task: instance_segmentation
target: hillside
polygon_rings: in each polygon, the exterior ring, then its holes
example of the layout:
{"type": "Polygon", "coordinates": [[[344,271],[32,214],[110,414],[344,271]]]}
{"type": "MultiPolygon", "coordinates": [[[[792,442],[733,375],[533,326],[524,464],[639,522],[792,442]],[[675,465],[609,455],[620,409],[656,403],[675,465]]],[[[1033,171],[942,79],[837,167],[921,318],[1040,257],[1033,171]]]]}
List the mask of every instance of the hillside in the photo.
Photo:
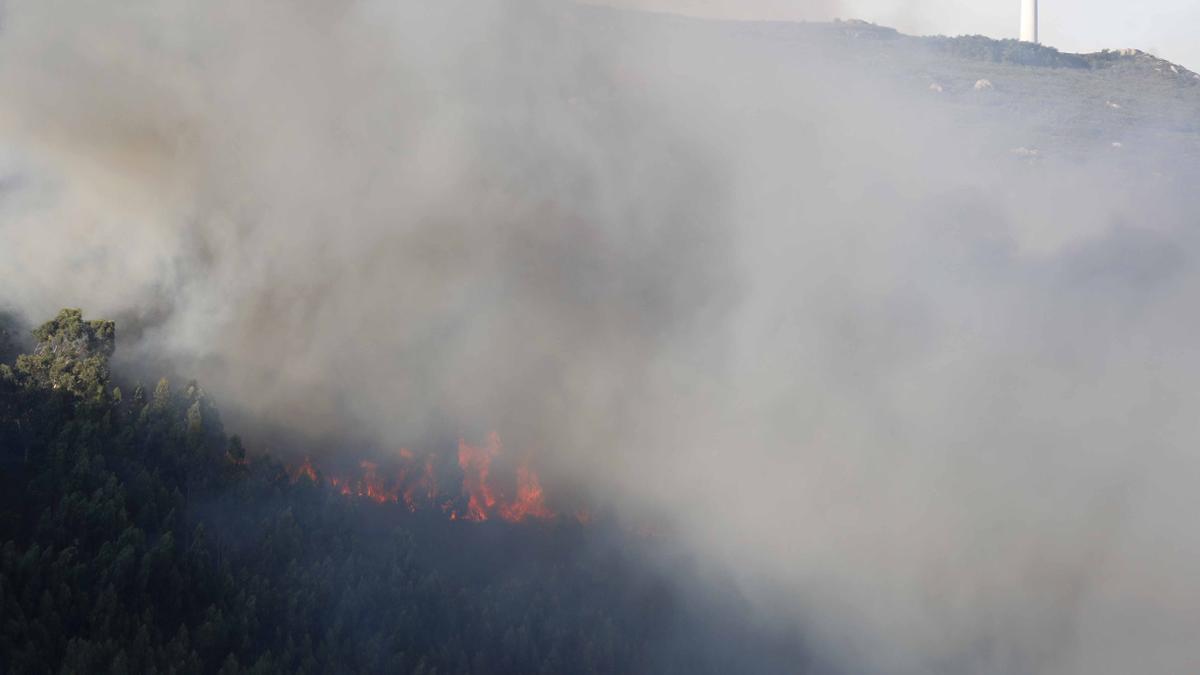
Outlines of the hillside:
{"type": "Polygon", "coordinates": [[[1077,157],[1120,151],[1137,154],[1139,146],[1172,147],[1193,163],[1200,161],[1200,74],[1134,49],[1116,49],[1087,54],[1064,53],[1047,46],[976,36],[908,36],[889,29],[855,21],[806,27],[768,25],[746,28],[748,35],[775,40],[839,43],[852,61],[913,88],[946,99],[946,105],[958,108],[965,127],[984,126],[996,116],[1023,121],[1031,128],[1027,146],[1045,153],[1077,157]],[[977,90],[979,81],[987,81],[992,86],[977,90]]]}
{"type": "Polygon", "coordinates": [[[1196,649],[1181,627],[1200,623],[1199,542],[1193,532],[1198,357],[1192,342],[1200,247],[1200,74],[1134,49],[1081,54],[985,36],[912,36],[864,22],[800,23],[711,21],[543,0],[260,4],[221,0],[217,7],[24,3],[0,29],[0,673],[622,673],[953,673],[1196,672],[1196,649]]]}
{"type": "Polygon", "coordinates": [[[912,36],[891,28],[856,20],[829,22],[729,22],[666,16],[621,16],[620,12],[592,9],[608,21],[650,25],[682,37],[693,34],[718,35],[736,42],[774,48],[783,64],[795,59],[844,67],[877,80],[882,91],[934,98],[956,115],[962,130],[981,130],[1002,123],[1023,125],[1028,131],[1017,147],[996,150],[1035,149],[1041,157],[1082,158],[1117,156],[1120,162],[1136,162],[1137,148],[1170,149],[1172,157],[1187,163],[1189,172],[1200,165],[1200,74],[1137,49],[1123,48],[1084,54],[1065,53],[1048,46],[982,36],[912,36]]]}
{"type": "Polygon", "coordinates": [[[111,321],[84,321],[78,310],[67,310],[37,330],[35,350],[0,369],[0,672],[336,673],[341,672],[483,673],[729,672],[745,666],[804,662],[803,649],[784,631],[774,637],[751,627],[734,597],[722,602],[688,597],[690,562],[656,553],[663,545],[608,522],[452,522],[439,513],[411,513],[402,504],[382,503],[299,476],[270,456],[248,455],[237,436],[226,436],[214,404],[197,383],[119,386],[107,363],[115,338],[111,321]]]}

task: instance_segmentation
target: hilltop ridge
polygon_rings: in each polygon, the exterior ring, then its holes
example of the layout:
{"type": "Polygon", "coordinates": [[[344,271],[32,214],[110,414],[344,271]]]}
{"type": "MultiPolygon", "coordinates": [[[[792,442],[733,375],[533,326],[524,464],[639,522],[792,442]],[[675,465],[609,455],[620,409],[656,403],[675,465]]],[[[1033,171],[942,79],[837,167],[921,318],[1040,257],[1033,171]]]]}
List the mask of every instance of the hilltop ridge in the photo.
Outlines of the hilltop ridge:
{"type": "Polygon", "coordinates": [[[1200,164],[1200,74],[1138,49],[1107,49],[1091,53],[1067,53],[1050,46],[982,36],[915,36],[859,19],[827,22],[729,21],[671,17],[678,30],[708,31],[751,42],[771,44],[796,58],[818,60],[859,70],[883,85],[936,98],[954,112],[961,126],[973,129],[988,126],[998,117],[1018,120],[1027,133],[1024,138],[997,139],[998,151],[1029,150],[1037,157],[1079,157],[1128,152],[1150,145],[1172,148],[1172,156],[1191,164],[1200,164]]]}
{"type": "Polygon", "coordinates": [[[1200,75],[1182,66],[1135,48],[1109,49],[1087,53],[1063,52],[1051,46],[1020,41],[1015,39],[999,39],[977,34],[953,36],[941,35],[919,36],[902,33],[896,29],[856,19],[827,22],[747,22],[740,27],[745,34],[774,39],[832,39],[863,45],[892,42],[901,47],[915,47],[968,60],[1047,68],[1066,68],[1092,70],[1111,69],[1156,73],[1188,85],[1200,84],[1200,75]]]}

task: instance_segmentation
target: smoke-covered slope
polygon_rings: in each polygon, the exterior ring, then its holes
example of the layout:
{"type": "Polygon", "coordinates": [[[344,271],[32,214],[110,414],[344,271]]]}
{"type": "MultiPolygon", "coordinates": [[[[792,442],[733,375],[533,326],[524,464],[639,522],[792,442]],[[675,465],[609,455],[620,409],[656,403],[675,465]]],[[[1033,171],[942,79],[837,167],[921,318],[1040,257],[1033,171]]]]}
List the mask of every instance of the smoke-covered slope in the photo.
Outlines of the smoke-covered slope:
{"type": "Polygon", "coordinates": [[[1085,54],[1064,53],[1047,46],[979,36],[910,36],[884,26],[854,20],[829,23],[751,22],[717,22],[693,19],[654,17],[680,31],[707,31],[777,46],[780,54],[808,59],[815,63],[851,64],[855,71],[913,92],[926,92],[957,113],[965,129],[986,133],[995,129],[998,118],[1018,122],[1027,134],[1025,146],[1075,158],[1112,149],[1114,143],[1135,142],[1152,146],[1128,149],[1136,155],[1152,155],[1165,144],[1200,162],[1200,74],[1136,49],[1117,49],[1085,54]]]}
{"type": "Polygon", "coordinates": [[[346,494],[288,470],[271,457],[247,455],[238,437],[226,437],[215,406],[195,381],[182,386],[163,380],[149,393],[141,384],[117,387],[106,358],[114,343],[112,322],[84,321],[78,310],[66,310],[40,329],[35,349],[0,369],[0,672],[395,673],[729,672],[733,670],[806,670],[816,666],[792,632],[758,627],[729,589],[687,590],[700,581],[687,557],[660,554],[659,543],[608,522],[455,523],[440,513],[410,513],[404,506],[346,494]]]}
{"type": "MultiPolygon", "coordinates": [[[[1180,514],[1194,511],[1199,367],[1193,306],[1200,285],[1198,91],[1193,74],[1133,52],[1074,55],[983,39],[914,38],[858,23],[793,25],[708,22],[535,1],[129,2],[114,7],[73,0],[11,0],[0,37],[0,137],[4,174],[0,219],[3,301],[34,324],[67,305],[119,321],[116,372],[152,383],[164,370],[203,382],[252,457],[283,456],[293,466],[251,492],[292,498],[305,454],[328,471],[314,493],[338,499],[348,467],[362,511],[414,522],[403,500],[411,473],[378,491],[366,461],[408,469],[401,449],[444,454],[456,494],[434,491],[431,533],[512,541],[502,517],[588,507],[607,522],[669,531],[657,555],[695,562],[694,574],[665,585],[689,608],[639,644],[649,647],[713,646],[713,665],[746,657],[761,670],[788,671],[789,658],[851,672],[1189,672],[1198,656],[1186,627],[1200,622],[1200,538],[1180,514]],[[492,433],[539,474],[494,488],[472,450],[492,433]],[[739,652],[714,639],[727,615],[742,629],[739,652]]],[[[608,617],[641,613],[619,574],[599,614],[581,613],[560,644],[577,645],[608,617]]],[[[492,605],[432,601],[433,612],[470,608],[448,631],[468,630],[492,605]]],[[[485,662],[512,653],[484,621],[483,637],[485,662]]],[[[159,425],[187,437],[191,402],[159,425]]],[[[530,561],[532,595],[554,567],[530,561]]],[[[32,543],[40,515],[11,525],[32,543]]],[[[301,617],[327,617],[333,590],[301,617]]],[[[487,588],[477,566],[454,567],[487,588]]],[[[32,617],[34,597],[9,604],[32,617]]],[[[272,531],[251,519],[238,534],[272,531]]],[[[403,650],[438,651],[436,639],[403,650]]]]}

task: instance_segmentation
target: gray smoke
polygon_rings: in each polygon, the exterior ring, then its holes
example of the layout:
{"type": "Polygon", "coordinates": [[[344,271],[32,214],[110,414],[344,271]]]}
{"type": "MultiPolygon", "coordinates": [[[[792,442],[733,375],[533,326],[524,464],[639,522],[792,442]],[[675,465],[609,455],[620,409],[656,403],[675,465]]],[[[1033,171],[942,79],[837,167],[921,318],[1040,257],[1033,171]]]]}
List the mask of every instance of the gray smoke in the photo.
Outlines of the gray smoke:
{"type": "Polygon", "coordinates": [[[1189,164],[1147,136],[1139,163],[1086,152],[1030,164],[1007,152],[1060,117],[1015,117],[994,105],[969,124],[920,85],[869,68],[842,47],[806,48],[685,21],[539,2],[241,2],[18,0],[8,2],[0,45],[1,252],[5,301],[35,321],[66,305],[123,319],[121,359],[165,361],[201,380],[227,409],[323,439],[351,435],[395,448],[497,430],[509,447],[540,453],[564,482],[584,484],[627,516],[664,512],[688,546],[738,582],[766,619],[792,623],[852,672],[1183,672],[1200,659],[1189,629],[1200,622],[1200,539],[1186,519],[1198,507],[1195,393],[1196,198],[1188,196],[1189,164]]]}

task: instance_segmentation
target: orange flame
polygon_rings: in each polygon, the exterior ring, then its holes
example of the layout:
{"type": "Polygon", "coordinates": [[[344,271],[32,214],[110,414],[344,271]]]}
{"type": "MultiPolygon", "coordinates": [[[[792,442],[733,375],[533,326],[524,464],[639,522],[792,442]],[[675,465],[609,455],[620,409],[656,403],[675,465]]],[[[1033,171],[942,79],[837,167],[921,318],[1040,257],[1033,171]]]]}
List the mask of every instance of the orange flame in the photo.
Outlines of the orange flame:
{"type": "Polygon", "coordinates": [[[551,518],[555,515],[545,506],[543,493],[538,475],[526,466],[522,465],[517,470],[517,478],[518,484],[516,501],[503,506],[500,510],[501,517],[510,521],[520,521],[527,517],[544,518],[551,518]]]}
{"type": "MultiPolygon", "coordinates": [[[[410,483],[406,488],[403,495],[404,501],[409,510],[415,512],[419,505],[419,498],[423,497],[431,504],[436,498],[436,484],[433,473],[433,458],[425,458],[424,468],[420,478],[410,483]]],[[[402,449],[401,456],[410,461],[413,457],[411,452],[402,449]]]]}
{"type": "MultiPolygon", "coordinates": [[[[450,519],[482,522],[494,517],[513,523],[529,519],[553,519],[558,516],[546,505],[544,492],[538,474],[524,462],[516,467],[515,496],[509,496],[506,491],[492,482],[492,461],[503,452],[499,436],[494,432],[489,434],[485,445],[477,448],[460,439],[458,450],[458,463],[463,475],[460,495],[468,500],[466,513],[460,513],[454,506],[455,495],[439,495],[434,469],[434,458],[426,455],[421,461],[408,448],[397,451],[401,466],[389,475],[374,461],[361,461],[359,467],[362,473],[357,477],[326,475],[325,482],[342,495],[368,498],[379,503],[403,503],[411,511],[439,505],[450,519]]],[[[315,482],[322,480],[307,457],[301,465],[289,473],[294,484],[304,477],[315,482]]],[[[582,524],[591,519],[584,511],[574,515],[582,524]]]]}
{"type": "Polygon", "coordinates": [[[304,461],[296,470],[292,476],[292,482],[294,483],[298,481],[302,476],[313,482],[317,482],[318,480],[317,475],[311,461],[311,459],[306,457],[304,461]]]}
{"type": "Polygon", "coordinates": [[[497,503],[489,482],[490,466],[492,459],[501,452],[498,435],[494,432],[488,435],[488,444],[482,448],[472,447],[461,439],[459,443],[459,465],[464,473],[463,490],[469,498],[467,520],[484,521],[488,519],[488,513],[497,503]]]}
{"type": "MultiPolygon", "coordinates": [[[[398,502],[398,493],[385,482],[378,474],[378,464],[364,460],[360,465],[364,472],[360,485],[359,496],[365,496],[379,503],[392,502],[398,502]]],[[[399,477],[403,479],[403,472],[399,477]]]]}

